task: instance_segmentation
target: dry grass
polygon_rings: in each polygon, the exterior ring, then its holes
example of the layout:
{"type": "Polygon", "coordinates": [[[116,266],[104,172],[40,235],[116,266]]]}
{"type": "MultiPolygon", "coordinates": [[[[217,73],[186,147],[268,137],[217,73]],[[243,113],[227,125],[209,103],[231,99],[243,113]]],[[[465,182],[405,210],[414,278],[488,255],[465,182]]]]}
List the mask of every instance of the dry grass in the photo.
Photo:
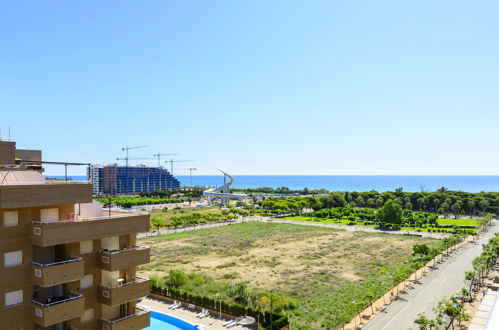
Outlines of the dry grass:
{"type": "Polygon", "coordinates": [[[320,311],[315,302],[322,297],[327,297],[346,284],[364,280],[380,269],[397,265],[407,260],[414,244],[436,245],[434,240],[394,235],[341,231],[328,228],[281,224],[253,222],[172,235],[145,239],[141,242],[150,245],[152,249],[152,258],[151,263],[140,268],[141,275],[148,276],[154,274],[162,276],[172,268],[180,269],[188,273],[203,273],[217,281],[223,281],[228,285],[239,282],[245,282],[251,289],[263,290],[276,289],[299,301],[305,313],[314,313],[320,311]]]}

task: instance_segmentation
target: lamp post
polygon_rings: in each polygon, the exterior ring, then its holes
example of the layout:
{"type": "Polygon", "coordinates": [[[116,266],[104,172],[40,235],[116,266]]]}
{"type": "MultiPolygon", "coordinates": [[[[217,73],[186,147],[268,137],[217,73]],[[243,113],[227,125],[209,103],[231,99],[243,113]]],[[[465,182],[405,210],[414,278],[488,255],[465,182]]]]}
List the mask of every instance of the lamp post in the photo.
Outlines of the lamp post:
{"type": "MultiPolygon", "coordinates": [[[[219,304],[219,317],[221,320],[222,316],[222,297],[219,292],[218,294],[217,292],[216,296],[216,300],[218,300],[219,304]]],[[[215,307],[216,309],[216,304],[215,307]]]]}
{"type": "Polygon", "coordinates": [[[223,298],[219,297],[219,301],[220,315],[220,320],[222,317],[222,299],[223,298]]]}

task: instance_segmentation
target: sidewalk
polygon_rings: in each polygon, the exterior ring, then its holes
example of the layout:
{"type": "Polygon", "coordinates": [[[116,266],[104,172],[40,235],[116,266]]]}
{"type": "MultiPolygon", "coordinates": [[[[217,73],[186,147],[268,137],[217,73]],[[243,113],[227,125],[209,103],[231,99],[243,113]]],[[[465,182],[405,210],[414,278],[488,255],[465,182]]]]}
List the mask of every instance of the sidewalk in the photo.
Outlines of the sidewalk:
{"type": "Polygon", "coordinates": [[[473,317],[468,329],[471,330],[485,330],[488,322],[491,315],[494,310],[494,304],[497,299],[498,293],[499,292],[488,289],[479,306],[473,317]]]}
{"type": "Polygon", "coordinates": [[[471,261],[481,253],[483,244],[499,230],[499,225],[493,224],[488,230],[479,240],[477,244],[468,244],[463,247],[445,259],[442,263],[438,265],[438,269],[431,271],[416,285],[403,296],[392,303],[392,304],[365,326],[365,329],[374,329],[378,330],[383,329],[390,330],[395,328],[400,330],[413,328],[414,330],[417,326],[413,323],[419,313],[423,313],[430,318],[434,316],[433,308],[437,306],[439,300],[458,292],[464,286],[464,272],[472,268],[471,261]]]}

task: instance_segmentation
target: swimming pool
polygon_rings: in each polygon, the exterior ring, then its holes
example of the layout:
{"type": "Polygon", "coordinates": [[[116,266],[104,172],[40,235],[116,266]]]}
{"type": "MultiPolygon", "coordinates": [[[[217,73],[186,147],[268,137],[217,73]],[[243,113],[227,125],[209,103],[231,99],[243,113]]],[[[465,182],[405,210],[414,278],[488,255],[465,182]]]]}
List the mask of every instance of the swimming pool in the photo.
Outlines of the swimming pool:
{"type": "Polygon", "coordinates": [[[161,330],[165,329],[170,330],[198,330],[199,328],[184,321],[165,314],[160,313],[151,311],[150,315],[151,325],[144,329],[151,330],[161,330]]]}

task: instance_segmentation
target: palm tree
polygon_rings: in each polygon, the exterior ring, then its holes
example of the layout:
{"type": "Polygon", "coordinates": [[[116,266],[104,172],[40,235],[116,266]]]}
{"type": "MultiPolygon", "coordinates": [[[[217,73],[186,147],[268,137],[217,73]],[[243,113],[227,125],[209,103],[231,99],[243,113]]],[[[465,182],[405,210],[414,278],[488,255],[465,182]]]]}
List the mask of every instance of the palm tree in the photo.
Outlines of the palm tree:
{"type": "Polygon", "coordinates": [[[278,292],[272,291],[266,291],[261,294],[258,304],[260,308],[264,310],[268,310],[270,314],[270,329],[272,330],[273,314],[274,311],[279,311],[283,309],[288,309],[288,302],[284,296],[278,292]]]}

